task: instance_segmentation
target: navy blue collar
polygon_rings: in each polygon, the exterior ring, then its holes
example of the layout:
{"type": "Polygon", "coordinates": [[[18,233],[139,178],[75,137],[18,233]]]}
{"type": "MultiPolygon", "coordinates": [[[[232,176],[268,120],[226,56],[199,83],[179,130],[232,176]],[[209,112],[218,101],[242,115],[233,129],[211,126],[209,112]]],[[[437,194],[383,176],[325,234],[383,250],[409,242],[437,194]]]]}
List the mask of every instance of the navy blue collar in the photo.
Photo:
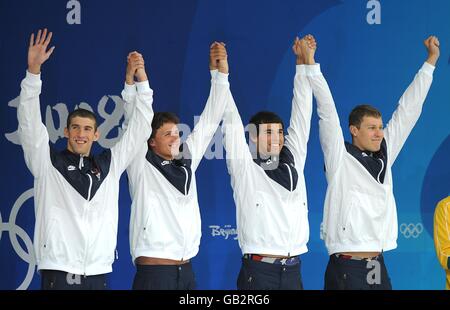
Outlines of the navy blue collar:
{"type": "Polygon", "coordinates": [[[295,165],[294,157],[290,151],[285,145],[278,156],[271,156],[268,158],[263,158],[258,155],[254,162],[263,169],[267,176],[288,190],[291,191],[295,190],[298,182],[298,174],[295,165]]]}
{"type": "Polygon", "coordinates": [[[348,153],[350,154],[361,163],[366,170],[372,175],[376,181],[380,183],[384,183],[385,174],[386,170],[387,162],[387,147],[385,139],[383,139],[379,151],[373,152],[361,150],[357,147],[351,143],[345,142],[345,146],[348,153]]]}
{"type": "Polygon", "coordinates": [[[188,194],[192,177],[191,165],[192,161],[191,159],[186,159],[182,157],[177,159],[169,160],[163,158],[157,154],[149,146],[146,156],[146,160],[156,168],[176,189],[186,196],[188,194]]]}

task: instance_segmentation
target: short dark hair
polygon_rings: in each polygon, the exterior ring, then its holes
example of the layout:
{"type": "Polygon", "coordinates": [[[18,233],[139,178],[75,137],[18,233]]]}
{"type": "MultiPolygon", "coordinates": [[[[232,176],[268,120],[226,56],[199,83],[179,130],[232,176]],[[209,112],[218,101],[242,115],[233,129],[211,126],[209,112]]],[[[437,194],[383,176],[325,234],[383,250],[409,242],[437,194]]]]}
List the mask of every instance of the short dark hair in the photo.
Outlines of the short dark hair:
{"type": "Polygon", "coordinates": [[[380,111],[374,107],[370,105],[358,105],[352,110],[349,116],[349,126],[353,125],[359,129],[362,121],[365,116],[369,116],[377,118],[381,118],[382,116],[380,111]]]}
{"type": "Polygon", "coordinates": [[[68,129],[69,129],[72,119],[76,117],[88,118],[94,121],[94,130],[97,131],[97,120],[96,115],[92,112],[88,110],[81,108],[79,108],[73,111],[68,115],[66,125],[68,129]]]}
{"type": "Polygon", "coordinates": [[[152,126],[152,131],[151,135],[149,139],[151,139],[155,137],[157,129],[161,127],[166,123],[170,123],[179,124],[179,119],[174,113],[168,112],[156,112],[154,114],[151,126],[152,126]]]}
{"type": "Polygon", "coordinates": [[[282,119],[276,114],[272,112],[268,111],[262,111],[258,112],[250,118],[249,124],[252,124],[256,126],[257,134],[258,136],[259,134],[259,125],[262,124],[278,123],[281,124],[281,125],[284,130],[284,125],[282,119]]]}

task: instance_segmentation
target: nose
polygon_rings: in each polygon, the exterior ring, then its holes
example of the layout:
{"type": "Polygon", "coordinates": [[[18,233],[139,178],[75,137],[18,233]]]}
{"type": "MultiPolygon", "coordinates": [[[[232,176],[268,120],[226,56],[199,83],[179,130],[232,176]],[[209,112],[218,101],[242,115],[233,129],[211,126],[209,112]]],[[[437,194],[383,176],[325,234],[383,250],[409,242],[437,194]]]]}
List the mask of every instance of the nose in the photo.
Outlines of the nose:
{"type": "Polygon", "coordinates": [[[374,137],[378,139],[382,138],[383,136],[383,130],[377,130],[375,131],[375,135],[374,137]]]}
{"type": "Polygon", "coordinates": [[[82,129],[81,129],[77,132],[77,136],[81,138],[85,137],[86,135],[86,131],[82,129]]]}
{"type": "Polygon", "coordinates": [[[76,136],[78,137],[82,135],[82,129],[78,128],[74,130],[75,132],[75,136],[76,136]]]}
{"type": "Polygon", "coordinates": [[[274,144],[282,144],[283,142],[283,138],[285,137],[281,134],[273,134],[275,135],[271,135],[269,141],[274,144]]]}

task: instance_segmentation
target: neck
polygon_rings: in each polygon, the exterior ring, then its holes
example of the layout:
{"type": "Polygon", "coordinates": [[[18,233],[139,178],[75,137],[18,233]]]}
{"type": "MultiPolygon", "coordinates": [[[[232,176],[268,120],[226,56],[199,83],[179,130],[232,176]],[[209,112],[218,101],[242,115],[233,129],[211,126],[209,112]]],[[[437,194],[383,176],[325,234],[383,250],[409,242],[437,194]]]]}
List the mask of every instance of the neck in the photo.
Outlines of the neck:
{"type": "Polygon", "coordinates": [[[156,153],[157,155],[166,160],[171,161],[175,158],[172,156],[167,156],[160,154],[156,153]]]}
{"type": "Polygon", "coordinates": [[[171,161],[175,158],[172,156],[170,156],[162,154],[156,151],[152,148],[150,146],[150,151],[151,149],[153,153],[154,153],[165,160],[171,161]]]}
{"type": "Polygon", "coordinates": [[[68,151],[73,154],[76,155],[85,157],[89,157],[90,151],[88,153],[84,154],[78,153],[74,151],[69,147],[67,147],[67,151],[68,151]]]}
{"type": "Polygon", "coordinates": [[[365,148],[358,144],[360,143],[356,142],[358,141],[352,140],[352,145],[356,147],[361,151],[367,152],[366,151],[368,150],[365,150],[365,148]]]}
{"type": "Polygon", "coordinates": [[[269,159],[272,159],[273,160],[279,157],[279,153],[278,155],[273,155],[265,153],[258,152],[257,154],[257,158],[262,160],[265,161],[269,159]]]}

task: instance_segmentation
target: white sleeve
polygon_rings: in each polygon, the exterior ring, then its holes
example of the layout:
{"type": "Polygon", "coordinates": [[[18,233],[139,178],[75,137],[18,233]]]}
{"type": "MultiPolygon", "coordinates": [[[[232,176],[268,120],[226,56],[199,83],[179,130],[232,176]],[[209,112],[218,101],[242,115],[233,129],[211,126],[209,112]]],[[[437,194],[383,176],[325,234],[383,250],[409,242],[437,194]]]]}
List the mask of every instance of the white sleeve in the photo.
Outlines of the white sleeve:
{"type": "Polygon", "coordinates": [[[129,121],[134,111],[136,104],[136,97],[137,95],[136,84],[130,85],[126,83],[124,83],[124,88],[122,92],[121,93],[122,98],[124,102],[124,120],[122,124],[122,128],[124,131],[127,129],[129,121]]]}
{"type": "Polygon", "coordinates": [[[308,66],[307,67],[309,79],[317,104],[317,111],[319,118],[319,137],[324,156],[327,178],[334,174],[339,166],[346,151],[343,134],[338,115],[332,95],[328,85],[320,69],[320,64],[308,66]]]}
{"type": "Polygon", "coordinates": [[[227,104],[223,119],[222,130],[224,137],[224,145],[226,152],[226,161],[229,174],[235,178],[243,174],[248,166],[252,164],[252,156],[246,141],[245,130],[240,116],[234,101],[231,91],[228,91],[227,98],[227,104]]]}
{"type": "Polygon", "coordinates": [[[41,90],[42,83],[39,75],[30,74],[27,70],[25,79],[21,82],[21,90],[18,109],[17,113],[18,117],[18,133],[23,150],[26,164],[29,169],[35,178],[38,178],[45,173],[50,164],[50,155],[49,138],[47,130],[44,124],[42,123],[39,97],[41,90]]]}
{"type": "Polygon", "coordinates": [[[153,117],[153,111],[152,107],[153,99],[153,92],[149,85],[148,81],[143,81],[145,82],[136,83],[137,89],[137,94],[135,98],[135,107],[131,109],[133,111],[126,126],[127,127],[119,141],[111,149],[114,165],[113,170],[119,175],[125,170],[146,142],[151,133],[151,124],[153,117]]]}
{"type": "MultiPolygon", "coordinates": [[[[122,128],[124,132],[127,130],[129,121],[133,114],[136,106],[137,89],[136,84],[130,85],[125,82],[124,88],[121,94],[124,102],[124,120],[122,124],[122,128]]],[[[134,185],[139,177],[140,172],[142,172],[141,165],[146,154],[148,149],[147,140],[140,146],[138,151],[130,163],[127,167],[127,172],[129,180],[130,188],[130,194],[132,194],[132,190],[136,187],[132,185],[134,185]]],[[[152,128],[150,128],[149,137],[151,134],[152,128]]],[[[147,82],[139,82],[144,84],[147,82]]]]}
{"type": "Polygon", "coordinates": [[[211,140],[215,133],[224,113],[226,102],[226,96],[229,89],[228,74],[211,71],[212,76],[210,94],[204,109],[198,121],[191,134],[187,137],[186,142],[190,152],[192,161],[192,171],[196,170],[211,140]]]}
{"type": "Polygon", "coordinates": [[[286,147],[293,153],[296,168],[300,171],[304,169],[307,152],[307,143],[309,138],[312,109],[312,90],[306,74],[306,69],[304,65],[296,65],[296,74],[294,80],[294,84],[292,106],[290,124],[287,130],[286,143],[286,147]]]}
{"type": "Polygon", "coordinates": [[[398,106],[391,119],[387,125],[385,131],[385,137],[387,146],[388,158],[392,166],[406,140],[416,123],[421,113],[423,104],[430,88],[433,78],[433,74],[435,67],[425,61],[422,67],[416,75],[414,79],[402,96],[399,101],[398,106]]]}

